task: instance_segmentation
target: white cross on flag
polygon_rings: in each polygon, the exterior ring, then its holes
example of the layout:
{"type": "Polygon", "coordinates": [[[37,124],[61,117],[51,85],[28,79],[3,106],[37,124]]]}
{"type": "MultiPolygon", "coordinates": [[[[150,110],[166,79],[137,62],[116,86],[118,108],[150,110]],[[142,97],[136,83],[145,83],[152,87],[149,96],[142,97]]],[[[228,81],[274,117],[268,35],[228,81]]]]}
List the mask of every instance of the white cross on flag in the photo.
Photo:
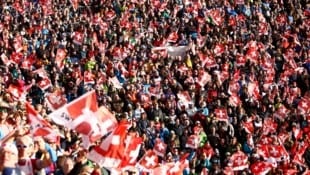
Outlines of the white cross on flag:
{"type": "Polygon", "coordinates": [[[236,152],[230,157],[229,162],[231,162],[227,165],[231,166],[234,171],[240,171],[245,169],[248,168],[249,164],[248,166],[248,159],[247,155],[243,152],[241,151],[237,151],[239,152],[236,152]]]}
{"type": "MultiPolygon", "coordinates": [[[[95,91],[90,91],[75,100],[52,112],[49,116],[55,123],[66,127],[72,129],[85,136],[89,137],[89,141],[92,142],[96,141],[96,140],[114,130],[116,126],[116,120],[114,116],[103,106],[99,108],[98,107],[95,91]]],[[[89,145],[86,142],[85,145],[89,145]]]]}
{"type": "Polygon", "coordinates": [[[163,157],[165,156],[166,152],[167,144],[164,143],[161,139],[157,138],[155,141],[155,145],[153,150],[158,156],[163,157]]]}
{"type": "Polygon", "coordinates": [[[178,38],[178,33],[177,32],[173,32],[169,34],[167,40],[168,42],[175,43],[177,42],[179,37],[178,38]]]}
{"type": "Polygon", "coordinates": [[[252,163],[250,167],[251,173],[254,175],[264,175],[268,174],[269,171],[273,168],[271,163],[263,161],[258,161],[253,163],[252,163]]]}
{"type": "Polygon", "coordinates": [[[90,71],[84,71],[84,84],[94,84],[95,82],[95,75],[90,71]]]}
{"type": "Polygon", "coordinates": [[[229,98],[229,102],[228,100],[229,105],[236,107],[240,105],[241,105],[242,102],[237,94],[238,93],[232,93],[229,98]]]}
{"type": "Polygon", "coordinates": [[[19,100],[25,100],[26,98],[26,94],[24,90],[22,90],[24,89],[15,85],[13,85],[11,84],[7,90],[12,96],[14,99],[19,100]]]}
{"type": "Polygon", "coordinates": [[[297,109],[298,107],[298,112],[301,114],[309,114],[310,112],[310,98],[308,97],[304,97],[298,102],[298,106],[297,109]]]}
{"type": "Polygon", "coordinates": [[[125,145],[124,158],[122,160],[120,167],[124,168],[136,165],[138,155],[139,156],[141,145],[143,141],[141,137],[128,136],[126,137],[130,139],[127,139],[125,140],[125,145]],[[126,141],[127,140],[127,143],[126,141]]]}
{"type": "Polygon", "coordinates": [[[267,135],[271,133],[276,133],[277,127],[278,126],[277,122],[273,121],[275,120],[270,117],[268,117],[264,119],[263,126],[263,135],[267,135]]]}
{"type": "Polygon", "coordinates": [[[288,115],[290,111],[291,110],[287,109],[284,105],[281,105],[274,114],[274,118],[275,117],[281,120],[285,120],[285,119],[288,115]]]}
{"type": "Polygon", "coordinates": [[[26,105],[26,110],[28,121],[31,127],[31,129],[30,130],[33,136],[43,136],[41,137],[48,136],[57,137],[58,134],[54,131],[49,122],[44,119],[34,108],[32,105],[27,102],[26,105]]]}
{"type": "Polygon", "coordinates": [[[118,168],[121,164],[122,160],[124,159],[125,145],[125,138],[127,134],[127,129],[131,126],[127,123],[120,123],[114,131],[114,132],[109,135],[101,142],[100,146],[95,146],[92,150],[88,155],[88,159],[93,161],[97,163],[100,167],[113,168],[118,168]]]}
{"type": "Polygon", "coordinates": [[[40,89],[44,91],[45,90],[51,86],[52,86],[51,80],[49,78],[45,70],[43,69],[45,68],[42,68],[38,69],[32,72],[35,74],[37,74],[40,78],[41,76],[41,80],[37,83],[39,84],[37,84],[40,89]]]}
{"type": "Polygon", "coordinates": [[[154,151],[152,150],[148,150],[140,160],[138,163],[140,165],[138,165],[142,170],[143,171],[145,172],[150,171],[150,170],[155,168],[158,164],[158,157],[154,151]]]}
{"type": "Polygon", "coordinates": [[[82,45],[84,41],[84,34],[82,32],[76,31],[73,33],[73,42],[78,45],[82,45]]]}
{"type": "Polygon", "coordinates": [[[228,116],[226,108],[216,108],[218,109],[214,109],[216,110],[214,111],[216,119],[220,121],[226,121],[227,123],[228,119],[228,116]]]}
{"type": "Polygon", "coordinates": [[[54,92],[48,93],[47,92],[45,100],[46,102],[48,107],[53,111],[54,111],[63,106],[67,103],[67,100],[64,94],[60,89],[56,89],[54,92]]]}

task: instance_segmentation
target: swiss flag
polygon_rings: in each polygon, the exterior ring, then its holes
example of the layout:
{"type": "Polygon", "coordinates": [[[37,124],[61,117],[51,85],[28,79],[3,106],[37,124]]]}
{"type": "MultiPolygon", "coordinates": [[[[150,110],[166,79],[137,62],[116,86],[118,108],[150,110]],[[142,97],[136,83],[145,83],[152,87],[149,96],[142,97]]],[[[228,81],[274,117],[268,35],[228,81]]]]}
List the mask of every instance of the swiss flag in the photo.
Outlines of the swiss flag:
{"type": "Polygon", "coordinates": [[[24,90],[22,88],[11,84],[7,90],[12,96],[14,99],[19,100],[25,100],[26,98],[26,94],[24,90]]]}
{"type": "Polygon", "coordinates": [[[31,70],[32,67],[35,62],[36,64],[37,59],[36,61],[36,56],[33,52],[33,54],[31,54],[24,59],[22,63],[21,68],[29,70],[31,70]]]}
{"type": "Polygon", "coordinates": [[[241,124],[243,128],[244,128],[247,133],[253,134],[254,132],[255,127],[254,129],[254,127],[253,120],[251,119],[246,120],[248,121],[242,122],[242,124],[241,124]]]}
{"type": "Polygon", "coordinates": [[[138,163],[139,164],[138,166],[143,170],[141,171],[145,172],[149,171],[155,168],[158,164],[158,157],[154,151],[152,150],[148,150],[140,160],[138,163]]]}
{"type": "Polygon", "coordinates": [[[208,15],[206,16],[209,16],[212,20],[212,21],[215,25],[219,26],[223,25],[224,19],[222,12],[220,8],[216,8],[218,9],[213,9],[208,11],[207,13],[208,15]]]}
{"type": "Polygon", "coordinates": [[[39,69],[38,69],[34,71],[33,72],[33,73],[38,75],[41,79],[37,84],[40,89],[43,90],[43,91],[52,86],[51,80],[49,78],[45,70],[43,69],[45,68],[41,68],[39,69]]]}
{"type": "MultiPolygon", "coordinates": [[[[60,108],[49,114],[49,117],[56,123],[74,130],[83,135],[88,137],[90,142],[92,142],[112,131],[115,129],[117,123],[115,117],[106,109],[108,108],[102,107],[98,108],[97,100],[95,91],[90,91],[80,97],[60,108]]],[[[86,145],[89,143],[85,143],[86,145]]]]}
{"type": "Polygon", "coordinates": [[[107,18],[104,18],[108,21],[111,21],[112,20],[116,17],[116,13],[112,10],[108,10],[107,12],[106,10],[105,17],[107,18]]]}
{"type": "Polygon", "coordinates": [[[32,105],[27,102],[26,105],[26,109],[28,121],[31,127],[31,132],[33,135],[34,136],[42,136],[42,137],[50,135],[54,135],[55,137],[57,136],[55,133],[55,132],[48,121],[47,121],[40,115],[38,113],[34,108],[32,105]]]}
{"type": "Polygon", "coordinates": [[[180,106],[184,105],[185,107],[186,108],[187,108],[189,103],[192,102],[192,98],[190,96],[188,91],[182,91],[177,94],[178,100],[178,104],[179,102],[180,106]]]}
{"type": "Polygon", "coordinates": [[[24,9],[22,4],[20,3],[22,2],[16,1],[13,3],[13,7],[18,13],[23,14],[25,11],[25,9],[24,9]]]}
{"type": "Polygon", "coordinates": [[[95,82],[95,75],[90,71],[84,71],[84,84],[94,84],[95,82]]]}
{"type": "Polygon", "coordinates": [[[188,137],[187,141],[185,146],[188,148],[197,149],[199,146],[199,141],[200,143],[199,136],[197,135],[192,135],[188,137]]]}
{"type": "Polygon", "coordinates": [[[51,93],[47,93],[46,96],[45,100],[50,110],[54,111],[63,106],[67,103],[67,99],[66,99],[65,95],[61,89],[56,89],[55,91],[51,93]]]}
{"type": "Polygon", "coordinates": [[[15,50],[16,53],[18,53],[22,51],[23,51],[23,39],[21,35],[19,34],[17,34],[13,40],[13,46],[15,50]]]}
{"type": "Polygon", "coordinates": [[[177,32],[173,32],[169,34],[167,40],[167,41],[172,43],[176,43],[179,37],[177,32]]]}
{"type": "Polygon", "coordinates": [[[64,66],[64,60],[66,57],[67,53],[66,49],[62,48],[58,48],[57,51],[55,60],[56,64],[58,67],[58,68],[62,69],[64,66]]]}
{"type": "Polygon", "coordinates": [[[108,137],[104,139],[100,145],[101,146],[95,146],[88,155],[88,159],[89,159],[97,163],[100,167],[113,168],[118,168],[121,164],[123,157],[124,159],[125,143],[125,139],[127,134],[127,130],[129,127],[128,123],[120,123],[113,133],[111,133],[108,137]]]}
{"type": "Polygon", "coordinates": [[[281,120],[285,120],[285,119],[288,115],[290,111],[290,110],[285,107],[284,105],[280,105],[280,106],[274,114],[274,118],[275,117],[281,120]]]}
{"type": "Polygon", "coordinates": [[[270,117],[268,117],[264,119],[263,126],[263,130],[262,130],[264,135],[267,135],[272,133],[276,133],[278,124],[270,117]]]}
{"type": "Polygon", "coordinates": [[[167,144],[164,143],[161,139],[157,138],[155,141],[155,144],[153,150],[157,155],[161,157],[165,157],[166,152],[167,144]]]}
{"type": "Polygon", "coordinates": [[[211,81],[211,75],[209,74],[205,71],[203,71],[199,76],[196,83],[197,83],[202,87],[204,87],[207,83],[211,81]]]}
{"type": "Polygon", "coordinates": [[[259,34],[260,35],[268,35],[268,23],[262,22],[260,23],[259,24],[258,28],[259,34]]]}
{"type": "Polygon", "coordinates": [[[236,62],[237,66],[244,66],[245,65],[247,60],[243,54],[238,53],[236,56],[236,62]]]}
{"type": "Polygon", "coordinates": [[[127,136],[128,139],[125,140],[126,147],[124,153],[124,157],[120,166],[123,167],[133,166],[136,165],[137,159],[138,156],[140,151],[141,145],[143,142],[142,138],[141,137],[127,136]]]}
{"type": "Polygon", "coordinates": [[[250,82],[248,85],[248,92],[251,97],[256,100],[260,99],[261,97],[259,88],[258,83],[257,81],[252,81],[254,82],[250,82]]]}
{"type": "Polygon", "coordinates": [[[225,50],[225,45],[221,43],[217,43],[219,44],[216,44],[213,51],[215,56],[219,56],[223,54],[225,50]]]}
{"type": "Polygon", "coordinates": [[[209,68],[217,66],[217,64],[214,58],[215,57],[209,56],[207,54],[200,52],[199,51],[198,56],[200,60],[202,65],[200,66],[204,67],[208,67],[209,68]]]}
{"type": "Polygon", "coordinates": [[[264,175],[268,174],[269,171],[273,169],[271,168],[273,168],[271,163],[262,161],[258,161],[253,163],[252,163],[250,167],[251,173],[254,175],[264,175]]]}
{"type": "Polygon", "coordinates": [[[232,106],[236,107],[242,104],[242,102],[239,97],[236,93],[232,93],[229,98],[229,99],[228,103],[232,106]]]}
{"type": "Polygon", "coordinates": [[[257,148],[257,153],[263,157],[266,161],[269,158],[273,158],[277,161],[281,161],[283,158],[286,159],[289,157],[289,156],[286,150],[283,145],[277,145],[265,144],[267,145],[262,145],[258,147],[257,148]]]}
{"type": "Polygon", "coordinates": [[[310,112],[310,98],[308,97],[304,97],[298,102],[298,106],[297,109],[298,107],[298,112],[301,114],[309,114],[310,112]]]}
{"type": "Polygon", "coordinates": [[[220,121],[226,121],[227,123],[228,119],[228,116],[226,108],[216,108],[214,112],[216,119],[220,121]]]}
{"type": "Polygon", "coordinates": [[[287,18],[285,14],[283,13],[281,13],[277,15],[275,22],[282,26],[283,24],[284,26],[287,22],[287,18]]]}
{"type": "Polygon", "coordinates": [[[237,152],[236,152],[230,157],[228,165],[231,167],[232,167],[233,171],[240,171],[245,169],[249,167],[248,161],[248,157],[247,156],[244,152],[240,151],[239,151],[237,152]]]}
{"type": "Polygon", "coordinates": [[[78,45],[82,45],[84,41],[84,34],[82,32],[76,31],[74,32],[72,38],[73,36],[73,42],[78,45]]]}
{"type": "Polygon", "coordinates": [[[238,94],[240,89],[240,86],[238,81],[230,81],[229,84],[228,90],[229,94],[234,94],[234,93],[238,94]]]}
{"type": "Polygon", "coordinates": [[[180,158],[180,160],[174,163],[172,163],[171,162],[170,167],[167,172],[168,175],[183,175],[183,173],[184,169],[189,167],[189,163],[185,156],[182,157],[184,158],[180,158]]]}
{"type": "Polygon", "coordinates": [[[10,59],[13,63],[17,64],[17,65],[21,63],[24,58],[24,55],[20,52],[13,52],[10,57],[10,59]]]}

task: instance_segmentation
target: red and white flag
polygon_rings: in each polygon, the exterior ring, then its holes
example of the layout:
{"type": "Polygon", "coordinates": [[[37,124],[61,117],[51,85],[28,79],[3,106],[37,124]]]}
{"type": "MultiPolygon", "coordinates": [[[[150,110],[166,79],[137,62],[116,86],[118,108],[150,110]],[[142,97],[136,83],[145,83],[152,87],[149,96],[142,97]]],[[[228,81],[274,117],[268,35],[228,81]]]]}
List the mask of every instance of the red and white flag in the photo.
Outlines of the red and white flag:
{"type": "Polygon", "coordinates": [[[155,144],[153,150],[157,155],[161,157],[165,157],[166,152],[167,144],[164,143],[161,139],[157,138],[155,141],[155,144]]]}
{"type": "Polygon", "coordinates": [[[4,54],[6,53],[2,53],[1,55],[1,59],[3,63],[5,66],[9,66],[10,64],[15,63],[13,62],[7,57],[8,56],[4,54]]]}
{"type": "Polygon", "coordinates": [[[67,53],[66,49],[62,48],[58,48],[57,51],[55,59],[56,65],[59,67],[57,68],[63,69],[64,65],[64,60],[66,57],[67,53]]]}
{"type": "Polygon", "coordinates": [[[198,135],[192,135],[188,137],[185,147],[189,148],[196,149],[199,147],[200,140],[198,135]]]}
{"type": "Polygon", "coordinates": [[[192,100],[190,96],[188,91],[182,91],[177,94],[179,108],[180,107],[184,105],[186,109],[187,107],[188,109],[188,104],[192,102],[192,100]]]}
{"type": "Polygon", "coordinates": [[[52,85],[51,81],[46,72],[44,69],[45,68],[42,68],[38,69],[34,71],[33,72],[33,73],[38,75],[41,79],[40,80],[37,84],[40,89],[44,91],[45,90],[52,86],[52,85]]]}
{"type": "Polygon", "coordinates": [[[216,119],[220,121],[224,121],[227,122],[228,120],[228,116],[226,108],[216,108],[214,112],[216,119]]]}
{"type": "Polygon", "coordinates": [[[308,97],[304,97],[298,102],[298,106],[297,106],[299,114],[304,114],[302,115],[306,114],[309,114],[310,112],[310,98],[308,97]]]}
{"type": "Polygon", "coordinates": [[[108,10],[107,12],[106,10],[105,17],[107,18],[104,18],[108,21],[111,21],[112,20],[116,17],[116,13],[112,10],[108,10]]]}
{"type": "Polygon", "coordinates": [[[215,9],[213,9],[208,11],[207,13],[210,18],[211,18],[213,23],[218,26],[219,26],[223,25],[224,19],[224,15],[222,13],[221,9],[219,8],[215,9]]]}
{"type": "Polygon", "coordinates": [[[88,159],[93,161],[97,163],[100,167],[113,168],[119,168],[124,157],[125,145],[125,140],[127,133],[127,129],[131,126],[126,123],[120,123],[113,133],[112,133],[105,138],[100,145],[101,146],[95,146],[88,155],[88,159]]]}
{"type": "Polygon", "coordinates": [[[237,151],[239,152],[236,152],[230,157],[228,165],[231,167],[232,167],[233,171],[240,171],[245,169],[249,167],[248,160],[248,159],[247,155],[243,152],[241,151],[237,151]]]}
{"type": "Polygon", "coordinates": [[[124,169],[126,167],[135,166],[138,158],[141,146],[141,145],[143,142],[142,138],[140,137],[127,136],[127,143],[125,140],[125,146],[124,157],[120,166],[124,169]]]}
{"type": "Polygon", "coordinates": [[[95,76],[90,69],[90,71],[85,70],[87,71],[84,71],[84,84],[95,84],[95,76]]]}
{"type": "Polygon", "coordinates": [[[21,68],[29,70],[31,70],[34,63],[36,63],[37,59],[36,61],[36,55],[34,54],[32,54],[28,56],[23,60],[21,67],[21,68]]]}
{"type": "Polygon", "coordinates": [[[67,104],[67,100],[65,95],[60,89],[56,89],[55,91],[51,93],[47,93],[46,96],[45,100],[50,110],[54,111],[58,109],[66,104],[67,104]]]}
{"type": "Polygon", "coordinates": [[[268,117],[264,119],[263,125],[262,129],[263,127],[263,135],[266,135],[276,133],[278,124],[271,117],[268,117]]]}
{"type": "MultiPolygon", "coordinates": [[[[104,107],[98,108],[97,100],[95,91],[90,91],[85,94],[62,107],[52,112],[49,116],[55,123],[66,127],[74,130],[83,135],[88,137],[90,142],[96,141],[99,138],[106,134],[114,130],[117,124],[115,117],[104,107]]],[[[89,143],[85,143],[86,145],[89,143]]]]}
{"type": "Polygon", "coordinates": [[[23,89],[23,88],[11,84],[11,86],[10,84],[7,90],[12,96],[14,99],[22,101],[26,99],[26,93],[23,89]]]}
{"type": "Polygon", "coordinates": [[[10,57],[10,60],[14,63],[18,65],[23,61],[24,57],[24,55],[20,52],[13,52],[10,57]]]}
{"type": "Polygon", "coordinates": [[[82,45],[84,41],[84,34],[82,32],[76,31],[75,31],[72,36],[73,40],[74,43],[78,45],[82,45]]]}
{"type": "Polygon", "coordinates": [[[229,98],[229,102],[228,100],[229,105],[234,106],[232,107],[236,107],[242,104],[242,102],[239,97],[236,93],[232,93],[229,98]]]}
{"type": "Polygon", "coordinates": [[[173,32],[169,34],[167,40],[168,42],[175,43],[177,42],[179,37],[177,32],[173,32]]]}
{"type": "Polygon", "coordinates": [[[23,37],[19,34],[17,34],[13,40],[13,46],[14,48],[16,53],[18,53],[22,51],[23,51],[23,37]]]}
{"type": "Polygon", "coordinates": [[[219,56],[223,54],[225,50],[225,48],[224,44],[220,43],[216,44],[213,51],[215,56],[219,56]]]}
{"type": "Polygon", "coordinates": [[[113,85],[113,87],[117,89],[121,89],[122,87],[122,85],[116,76],[115,76],[112,78],[109,77],[108,81],[113,85]]]}
{"type": "Polygon", "coordinates": [[[215,57],[213,57],[209,55],[209,57],[207,54],[200,52],[199,51],[198,56],[200,60],[202,65],[200,66],[210,68],[215,67],[219,64],[216,63],[216,60],[213,58],[215,57]]]}
{"type": "Polygon", "coordinates": [[[150,172],[150,170],[154,169],[158,164],[158,157],[154,151],[152,150],[148,150],[140,160],[138,163],[138,167],[144,172],[150,172]]]}
{"type": "Polygon", "coordinates": [[[285,120],[285,119],[288,115],[290,111],[290,110],[285,107],[284,105],[280,105],[280,106],[274,114],[274,118],[275,117],[281,120],[285,120]]]}
{"type": "Polygon", "coordinates": [[[271,163],[262,161],[258,161],[253,163],[252,163],[250,167],[251,173],[254,175],[267,175],[273,167],[271,163]]]}
{"type": "Polygon", "coordinates": [[[26,105],[27,118],[31,128],[30,130],[33,136],[42,136],[42,137],[50,135],[50,136],[53,135],[56,137],[57,137],[57,135],[48,121],[47,121],[39,114],[38,113],[31,104],[27,102],[26,105]]]}

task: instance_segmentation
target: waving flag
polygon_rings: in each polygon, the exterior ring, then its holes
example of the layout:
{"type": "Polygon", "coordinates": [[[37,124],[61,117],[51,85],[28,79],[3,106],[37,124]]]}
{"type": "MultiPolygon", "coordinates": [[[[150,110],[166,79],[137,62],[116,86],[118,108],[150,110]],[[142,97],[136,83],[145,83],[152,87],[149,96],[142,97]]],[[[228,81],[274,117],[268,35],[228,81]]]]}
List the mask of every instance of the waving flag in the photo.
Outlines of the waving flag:
{"type": "Polygon", "coordinates": [[[90,142],[92,142],[107,134],[115,129],[117,123],[115,117],[106,109],[108,108],[102,107],[98,108],[97,100],[95,91],[90,91],[82,96],[51,113],[49,116],[54,122],[58,124],[74,130],[86,137],[88,137],[90,142]]]}
{"type": "Polygon", "coordinates": [[[118,168],[121,164],[122,161],[124,157],[125,145],[125,140],[127,133],[127,129],[131,126],[127,123],[120,123],[120,125],[115,129],[113,133],[112,133],[104,139],[100,145],[93,148],[93,150],[88,154],[88,158],[93,161],[97,163],[100,167],[113,168],[118,168]]]}
{"type": "Polygon", "coordinates": [[[55,91],[51,93],[47,93],[46,96],[45,100],[50,110],[54,111],[65,105],[67,102],[67,100],[64,93],[59,89],[56,89],[55,91]]]}
{"type": "Polygon", "coordinates": [[[155,145],[153,150],[157,155],[161,157],[165,157],[166,152],[167,144],[166,144],[160,139],[158,137],[155,141],[155,145]]]}
{"type": "Polygon", "coordinates": [[[40,115],[38,113],[33,107],[31,104],[27,103],[26,104],[26,109],[28,121],[31,127],[31,132],[33,135],[34,136],[48,136],[48,135],[57,137],[57,135],[55,131],[53,129],[48,121],[47,121],[40,115]]]}

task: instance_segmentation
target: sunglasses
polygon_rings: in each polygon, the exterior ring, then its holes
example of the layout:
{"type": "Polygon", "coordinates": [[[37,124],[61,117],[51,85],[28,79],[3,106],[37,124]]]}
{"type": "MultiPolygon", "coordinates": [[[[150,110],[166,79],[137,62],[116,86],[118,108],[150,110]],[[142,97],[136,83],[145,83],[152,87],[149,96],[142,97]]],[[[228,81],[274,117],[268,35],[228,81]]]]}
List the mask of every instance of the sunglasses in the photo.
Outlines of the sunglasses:
{"type": "Polygon", "coordinates": [[[27,145],[16,145],[16,146],[18,149],[23,148],[24,149],[28,147],[27,145]]]}

